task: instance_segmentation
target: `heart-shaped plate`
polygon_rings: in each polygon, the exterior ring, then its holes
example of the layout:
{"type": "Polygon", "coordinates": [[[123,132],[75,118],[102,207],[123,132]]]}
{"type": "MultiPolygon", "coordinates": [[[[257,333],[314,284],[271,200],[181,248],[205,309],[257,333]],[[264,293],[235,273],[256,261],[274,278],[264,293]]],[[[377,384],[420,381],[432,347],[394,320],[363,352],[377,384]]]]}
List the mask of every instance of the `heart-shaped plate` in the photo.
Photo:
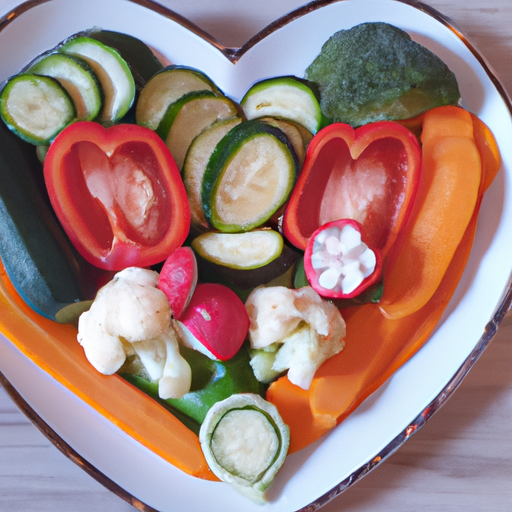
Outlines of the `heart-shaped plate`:
{"type": "Polygon", "coordinates": [[[386,21],[408,31],[413,38],[439,55],[457,75],[465,107],[475,113],[492,129],[502,152],[503,167],[484,198],[474,248],[462,279],[435,332],[423,348],[334,430],[312,445],[289,456],[268,495],[269,503],[263,508],[244,499],[225,484],[189,476],[172,465],[158,441],[165,437],[165,425],[152,421],[150,401],[142,396],[133,397],[138,409],[126,403],[126,385],[119,379],[91,375],[71,328],[55,341],[52,323],[37,318],[15,300],[6,286],[0,289],[0,371],[25,408],[61,448],[119,494],[143,510],[176,510],[221,512],[227,510],[287,512],[320,508],[390,454],[434,413],[459,384],[493,336],[511,301],[512,239],[508,230],[512,222],[510,183],[512,176],[512,129],[510,100],[484,60],[447,18],[420,3],[390,0],[323,0],[308,4],[270,25],[237,50],[221,46],[196,27],[159,4],[144,0],[36,0],[26,2],[0,19],[0,45],[4,49],[0,65],[0,82],[13,74],[33,58],[75,32],[96,26],[125,32],[140,38],[174,63],[196,67],[211,77],[221,89],[238,101],[253,82],[265,77],[290,74],[301,76],[324,42],[336,31],[366,21],[386,21]],[[145,432],[132,426],[150,425],[145,432]],[[119,406],[113,406],[118,392],[119,406]],[[87,387],[93,379],[97,386],[87,387]]]}

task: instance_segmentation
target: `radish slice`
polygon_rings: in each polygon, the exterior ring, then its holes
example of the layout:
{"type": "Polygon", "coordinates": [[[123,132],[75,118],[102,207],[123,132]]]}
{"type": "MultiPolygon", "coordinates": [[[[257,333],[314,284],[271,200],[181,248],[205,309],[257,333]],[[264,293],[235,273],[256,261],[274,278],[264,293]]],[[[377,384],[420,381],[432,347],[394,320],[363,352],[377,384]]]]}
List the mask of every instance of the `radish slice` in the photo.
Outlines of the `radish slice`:
{"type": "Polygon", "coordinates": [[[159,275],[158,288],[164,292],[168,299],[172,311],[175,318],[179,318],[189,303],[197,284],[198,276],[198,270],[196,258],[193,250],[189,247],[183,246],[174,251],[166,260],[159,275]]]}
{"type": "MultiPolygon", "coordinates": [[[[180,317],[180,323],[185,326],[189,333],[206,348],[203,352],[220,360],[228,360],[236,354],[246,339],[249,326],[249,316],[242,301],[231,289],[223,285],[214,283],[202,283],[197,285],[189,304],[180,317]]],[[[189,342],[191,338],[189,334],[186,338],[189,342]]],[[[198,349],[197,345],[191,347],[198,349]]]]}

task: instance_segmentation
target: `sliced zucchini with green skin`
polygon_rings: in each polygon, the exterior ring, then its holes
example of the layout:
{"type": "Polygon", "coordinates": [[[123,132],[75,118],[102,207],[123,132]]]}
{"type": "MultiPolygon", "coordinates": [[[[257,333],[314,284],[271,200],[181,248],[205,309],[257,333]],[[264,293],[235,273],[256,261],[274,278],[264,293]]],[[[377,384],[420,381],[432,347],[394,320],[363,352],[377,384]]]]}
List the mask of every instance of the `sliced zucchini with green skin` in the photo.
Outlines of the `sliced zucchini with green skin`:
{"type": "Polygon", "coordinates": [[[162,70],[164,67],[148,45],[136,37],[116,31],[92,29],[83,34],[99,41],[104,44],[117,50],[122,57],[127,63],[133,76],[137,90],[140,92],[154,75],[162,70]]]}
{"type": "Polygon", "coordinates": [[[26,73],[22,73],[11,78],[5,86],[0,95],[0,113],[3,120],[8,127],[21,138],[35,145],[48,145],[58,133],[76,118],[76,110],[75,105],[71,97],[58,81],[50,77],[26,73]]]}
{"type": "Polygon", "coordinates": [[[8,277],[15,289],[28,306],[38,313],[53,320],[63,307],[84,299],[81,283],[81,261],[56,219],[47,199],[42,179],[41,166],[32,147],[9,131],[4,124],[0,122],[0,256],[8,277]]]}
{"type": "Polygon", "coordinates": [[[288,453],[290,438],[289,428],[283,421],[276,407],[256,394],[247,393],[234,395],[214,405],[209,411],[201,427],[199,435],[200,444],[206,460],[213,473],[221,480],[229,484],[236,490],[257,503],[263,504],[267,502],[265,493],[283,464],[288,453]]]}
{"type": "Polygon", "coordinates": [[[78,329],[78,322],[80,315],[84,312],[89,310],[94,300],[85,300],[83,301],[79,301],[65,306],[57,312],[55,316],[55,320],[59,323],[64,324],[69,324],[73,325],[78,329]]]}
{"type": "Polygon", "coordinates": [[[274,117],[292,120],[306,127],[313,135],[319,130],[323,121],[323,116],[318,99],[314,91],[303,81],[291,76],[284,76],[260,81],[250,87],[240,103],[248,120],[263,117],[274,117]]]}
{"type": "Polygon", "coordinates": [[[249,231],[264,224],[283,205],[294,185],[298,167],[297,157],[284,133],[279,129],[268,124],[257,121],[246,121],[234,127],[219,143],[210,158],[204,175],[201,195],[204,214],[210,225],[223,232],[234,232],[249,231]]]}
{"type": "Polygon", "coordinates": [[[141,125],[146,126],[153,130],[157,129],[169,106],[181,97],[189,92],[206,90],[218,92],[218,90],[214,83],[205,75],[201,72],[192,68],[182,66],[170,65],[165,68],[151,78],[141,92],[136,108],[136,122],[141,125]]]}
{"type": "Polygon", "coordinates": [[[59,47],[59,51],[82,58],[92,67],[101,85],[104,96],[104,102],[98,120],[107,125],[117,122],[126,115],[135,100],[135,81],[127,63],[115,49],[89,37],[76,37],[68,41],[59,47]]]}
{"type": "Polygon", "coordinates": [[[279,257],[283,249],[283,238],[278,232],[270,229],[263,229],[240,233],[208,232],[198,236],[191,243],[192,248],[202,257],[219,265],[231,268],[248,270],[262,267],[279,257]]]}
{"type": "Polygon", "coordinates": [[[313,136],[306,128],[292,121],[269,117],[261,118],[259,120],[272,125],[282,130],[288,138],[297,156],[298,162],[302,165],[305,159],[307,147],[308,147],[309,143],[313,136]]]}
{"type": "Polygon", "coordinates": [[[183,180],[188,196],[191,213],[191,219],[192,223],[198,226],[208,227],[202,208],[201,197],[201,190],[204,173],[210,157],[218,143],[233,127],[241,122],[241,118],[230,118],[232,119],[223,120],[216,122],[211,126],[202,131],[192,142],[187,152],[182,171],[183,180]]]}
{"type": "Polygon", "coordinates": [[[179,168],[182,169],[188,149],[197,135],[217,121],[238,117],[239,113],[238,107],[232,100],[225,96],[220,96],[211,91],[195,91],[186,94],[170,105],[158,127],[157,132],[164,140],[179,168]]]}
{"type": "Polygon", "coordinates": [[[237,293],[250,290],[261,285],[265,285],[278,284],[288,286],[292,286],[292,271],[300,258],[300,254],[296,249],[291,247],[287,244],[283,244],[282,250],[279,256],[261,267],[249,269],[243,269],[231,268],[214,262],[203,257],[196,253],[200,279],[209,282],[218,282],[234,289],[237,293]]]}
{"type": "Polygon", "coordinates": [[[28,72],[41,75],[53,77],[64,87],[74,101],[77,112],[77,118],[80,120],[92,120],[96,118],[102,107],[103,100],[101,86],[93,70],[85,60],[69,55],[62,53],[52,53],[43,57],[37,61],[29,68],[28,72]]]}

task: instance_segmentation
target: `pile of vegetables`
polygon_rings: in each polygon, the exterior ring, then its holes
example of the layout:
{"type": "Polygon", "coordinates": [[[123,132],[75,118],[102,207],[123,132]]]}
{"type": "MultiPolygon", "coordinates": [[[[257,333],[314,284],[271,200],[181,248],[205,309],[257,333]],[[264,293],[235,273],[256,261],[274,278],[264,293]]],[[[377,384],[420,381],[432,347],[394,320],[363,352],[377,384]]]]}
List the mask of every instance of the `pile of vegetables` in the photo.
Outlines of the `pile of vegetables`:
{"type": "Polygon", "coordinates": [[[102,375],[119,375],[158,402],[195,435],[181,437],[191,456],[176,455],[177,465],[189,473],[205,477],[196,467],[199,446],[211,472],[256,502],[265,503],[265,492],[288,454],[312,443],[350,414],[428,339],[457,285],[470,252],[482,196],[500,168],[500,156],[491,132],[475,115],[456,105],[460,97],[455,77],[441,61],[399,29],[383,23],[368,23],[334,34],[308,68],[305,77],[271,77],[254,84],[239,102],[227,96],[201,71],[174,65],[163,67],[143,42],[124,34],[94,30],[72,36],[9,79],[0,94],[1,142],[10,145],[9,159],[0,166],[1,230],[0,255],[9,280],[28,306],[50,320],[78,325],[78,340],[90,364],[102,375]],[[26,156],[25,142],[35,146],[45,171],[40,175],[40,165],[26,156]]]}

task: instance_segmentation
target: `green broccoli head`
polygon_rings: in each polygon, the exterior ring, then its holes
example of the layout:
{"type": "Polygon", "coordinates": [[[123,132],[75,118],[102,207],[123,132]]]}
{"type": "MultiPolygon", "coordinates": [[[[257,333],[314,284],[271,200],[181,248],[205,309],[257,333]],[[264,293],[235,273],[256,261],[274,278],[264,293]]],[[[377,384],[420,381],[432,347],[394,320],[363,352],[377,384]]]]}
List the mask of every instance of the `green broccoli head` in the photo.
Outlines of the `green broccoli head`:
{"type": "Polygon", "coordinates": [[[320,53],[306,70],[306,78],[317,84],[320,92],[322,110],[325,116],[336,122],[342,122],[357,126],[380,120],[393,120],[410,118],[436,106],[459,103],[460,93],[455,76],[441,59],[421,45],[413,41],[405,31],[386,23],[372,22],[358,25],[350,29],[337,32],[324,44],[320,53]]]}

